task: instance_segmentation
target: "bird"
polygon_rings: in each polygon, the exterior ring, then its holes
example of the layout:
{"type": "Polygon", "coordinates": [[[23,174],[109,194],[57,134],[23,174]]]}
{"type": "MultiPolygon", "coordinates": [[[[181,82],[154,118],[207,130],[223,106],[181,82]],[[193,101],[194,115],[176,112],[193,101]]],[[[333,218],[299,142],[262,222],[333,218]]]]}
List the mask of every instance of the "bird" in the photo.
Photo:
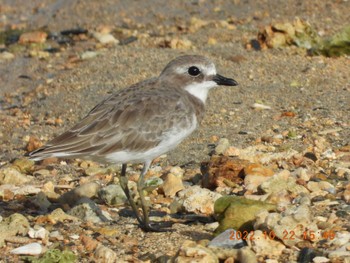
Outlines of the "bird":
{"type": "Polygon", "coordinates": [[[37,161],[52,157],[63,158],[80,158],[108,164],[121,164],[120,185],[124,192],[140,226],[145,231],[161,231],[149,220],[149,208],[146,203],[143,189],[145,188],[144,178],[153,160],[158,157],[172,150],[195,130],[203,118],[209,90],[218,86],[238,86],[237,80],[225,77],[217,73],[214,63],[205,56],[197,55],[182,55],[169,62],[161,72],[159,76],[142,81],[114,93],[95,106],[87,115],[71,128],[50,141],[45,145],[27,154],[31,160],[37,161]],[[142,163],[143,167],[137,182],[137,190],[139,194],[141,212],[132,197],[128,185],[128,181],[126,173],[127,164],[142,163]]]}

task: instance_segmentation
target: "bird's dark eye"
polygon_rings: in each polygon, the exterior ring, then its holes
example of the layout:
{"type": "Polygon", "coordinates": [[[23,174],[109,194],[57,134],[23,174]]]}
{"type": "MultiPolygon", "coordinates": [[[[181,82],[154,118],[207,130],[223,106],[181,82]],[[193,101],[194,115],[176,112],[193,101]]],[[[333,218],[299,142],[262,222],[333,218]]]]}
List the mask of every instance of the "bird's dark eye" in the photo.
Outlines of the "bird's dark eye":
{"type": "Polygon", "coordinates": [[[192,76],[197,76],[201,73],[199,69],[200,68],[195,67],[197,66],[192,66],[188,69],[188,73],[192,76]]]}

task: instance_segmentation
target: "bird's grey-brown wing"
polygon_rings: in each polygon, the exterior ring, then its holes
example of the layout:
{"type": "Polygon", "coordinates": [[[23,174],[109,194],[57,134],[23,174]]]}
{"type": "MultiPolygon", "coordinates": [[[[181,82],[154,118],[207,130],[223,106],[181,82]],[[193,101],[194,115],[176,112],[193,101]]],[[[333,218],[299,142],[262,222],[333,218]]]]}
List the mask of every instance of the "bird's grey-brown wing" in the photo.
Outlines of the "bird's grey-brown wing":
{"type": "Polygon", "coordinates": [[[137,151],[142,152],[156,146],[162,141],[164,133],[168,131],[176,124],[182,125],[185,130],[192,119],[193,113],[193,109],[188,101],[178,93],[172,92],[158,96],[157,91],[152,89],[141,91],[135,87],[135,92],[124,90],[110,97],[92,109],[88,115],[73,127],[51,141],[45,146],[29,154],[32,159],[38,160],[50,157],[65,157],[69,158],[93,156],[96,159],[103,159],[103,156],[114,152],[123,151],[137,151]]]}

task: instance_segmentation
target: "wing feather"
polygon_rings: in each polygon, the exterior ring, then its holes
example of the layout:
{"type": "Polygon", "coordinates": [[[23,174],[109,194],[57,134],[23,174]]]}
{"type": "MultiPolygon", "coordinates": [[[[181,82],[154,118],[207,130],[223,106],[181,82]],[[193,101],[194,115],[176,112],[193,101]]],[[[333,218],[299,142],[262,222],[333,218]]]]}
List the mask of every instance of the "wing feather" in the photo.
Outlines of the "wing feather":
{"type": "Polygon", "coordinates": [[[37,160],[54,156],[79,157],[93,156],[100,157],[114,152],[123,151],[145,151],[150,148],[154,147],[160,143],[164,137],[163,135],[173,128],[174,124],[179,123],[186,125],[190,125],[188,120],[194,111],[192,104],[186,101],[186,96],[175,90],[167,93],[161,97],[157,96],[159,91],[155,88],[150,88],[149,82],[145,82],[146,87],[139,87],[133,86],[128,89],[119,92],[111,96],[93,108],[86,117],[69,130],[60,135],[51,141],[45,146],[29,154],[30,157],[37,160]]]}

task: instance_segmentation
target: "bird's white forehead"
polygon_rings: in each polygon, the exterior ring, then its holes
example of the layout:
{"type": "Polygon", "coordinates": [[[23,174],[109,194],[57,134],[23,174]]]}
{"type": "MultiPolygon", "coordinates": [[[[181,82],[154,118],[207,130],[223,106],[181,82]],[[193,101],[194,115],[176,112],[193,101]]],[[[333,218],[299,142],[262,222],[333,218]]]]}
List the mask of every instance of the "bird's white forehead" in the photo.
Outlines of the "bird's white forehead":
{"type": "Polygon", "coordinates": [[[190,64],[178,66],[175,67],[175,72],[179,74],[182,74],[187,73],[189,68],[193,66],[198,67],[201,72],[205,75],[209,76],[212,75],[216,75],[216,69],[215,65],[211,63],[212,64],[190,64]]]}

